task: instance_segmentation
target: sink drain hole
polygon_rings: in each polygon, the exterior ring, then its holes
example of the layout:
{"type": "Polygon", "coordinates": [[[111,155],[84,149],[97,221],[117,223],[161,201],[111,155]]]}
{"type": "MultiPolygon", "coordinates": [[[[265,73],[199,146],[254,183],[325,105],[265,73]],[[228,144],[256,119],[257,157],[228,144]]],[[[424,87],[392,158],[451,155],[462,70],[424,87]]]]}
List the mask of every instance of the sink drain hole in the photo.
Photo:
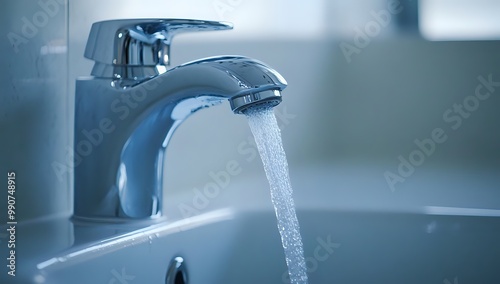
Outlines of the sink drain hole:
{"type": "Polygon", "coordinates": [[[188,284],[187,273],[185,262],[183,258],[181,257],[175,257],[170,263],[167,273],[166,280],[165,284],[188,284]]]}

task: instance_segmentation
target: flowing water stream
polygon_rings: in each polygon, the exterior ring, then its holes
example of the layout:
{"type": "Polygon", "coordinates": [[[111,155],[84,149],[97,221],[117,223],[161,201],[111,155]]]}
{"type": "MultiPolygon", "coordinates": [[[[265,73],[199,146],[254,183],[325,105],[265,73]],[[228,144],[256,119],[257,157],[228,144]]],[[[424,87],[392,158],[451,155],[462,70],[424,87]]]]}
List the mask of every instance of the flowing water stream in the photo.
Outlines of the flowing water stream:
{"type": "Polygon", "coordinates": [[[266,175],[270,185],[271,197],[276,213],[278,229],[281,236],[282,243],[284,250],[291,284],[303,284],[307,283],[306,266],[304,256],[302,241],[299,229],[299,225],[296,214],[289,175],[287,159],[282,144],[281,134],[272,107],[261,107],[247,110],[246,115],[260,153],[266,175]]]}

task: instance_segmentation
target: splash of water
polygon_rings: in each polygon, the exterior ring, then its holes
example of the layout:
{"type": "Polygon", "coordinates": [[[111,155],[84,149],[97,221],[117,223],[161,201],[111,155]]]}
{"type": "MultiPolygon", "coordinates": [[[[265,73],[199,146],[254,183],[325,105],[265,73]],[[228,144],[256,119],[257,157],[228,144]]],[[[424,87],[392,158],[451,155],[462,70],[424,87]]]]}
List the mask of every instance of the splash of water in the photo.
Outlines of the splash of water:
{"type": "Polygon", "coordinates": [[[272,107],[261,107],[247,110],[246,115],[260,153],[266,175],[270,185],[271,197],[274,206],[277,219],[279,233],[280,233],[291,283],[294,284],[307,284],[307,280],[306,267],[301,236],[299,229],[299,224],[296,215],[294,201],[292,197],[292,189],[289,176],[287,159],[282,145],[281,134],[272,107]]]}

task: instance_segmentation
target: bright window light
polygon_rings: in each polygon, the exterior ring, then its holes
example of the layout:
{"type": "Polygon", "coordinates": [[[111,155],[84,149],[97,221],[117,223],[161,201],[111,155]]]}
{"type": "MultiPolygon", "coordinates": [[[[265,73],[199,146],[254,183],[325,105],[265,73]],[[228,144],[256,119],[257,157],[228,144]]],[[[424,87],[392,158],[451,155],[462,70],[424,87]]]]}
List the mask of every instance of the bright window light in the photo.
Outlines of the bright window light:
{"type": "Polygon", "coordinates": [[[420,0],[419,5],[419,26],[422,36],[429,40],[487,40],[500,39],[500,1],[496,0],[420,0]]]}
{"type": "MultiPolygon", "coordinates": [[[[225,38],[235,38],[252,40],[264,38],[319,38],[326,32],[325,21],[325,0],[311,0],[307,2],[282,0],[213,0],[209,1],[201,0],[168,1],[162,0],[129,1],[117,0],[88,0],[81,1],[83,8],[89,10],[85,12],[94,16],[98,13],[102,13],[102,18],[137,18],[144,17],[201,19],[205,20],[226,21],[234,24],[235,31],[230,33],[211,33],[207,36],[200,32],[190,37],[188,33],[186,37],[198,41],[212,40],[216,41],[225,38]],[[114,14],[108,14],[111,9],[114,14]],[[96,10],[96,6],[102,8],[96,10]]],[[[81,9],[72,8],[81,15],[81,9]]]]}

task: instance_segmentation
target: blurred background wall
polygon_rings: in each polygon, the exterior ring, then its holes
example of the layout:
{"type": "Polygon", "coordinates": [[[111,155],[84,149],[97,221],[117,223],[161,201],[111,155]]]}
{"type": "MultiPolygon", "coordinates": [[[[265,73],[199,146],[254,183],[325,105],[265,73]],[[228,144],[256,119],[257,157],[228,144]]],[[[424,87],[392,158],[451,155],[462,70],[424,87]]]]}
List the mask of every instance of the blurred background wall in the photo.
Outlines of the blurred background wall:
{"type": "MultiPolygon", "coordinates": [[[[313,0],[306,3],[297,1],[196,0],[178,1],[70,0],[65,8],[67,12],[58,14],[40,33],[41,42],[35,41],[23,46],[25,53],[15,54],[7,40],[2,41],[2,89],[0,110],[2,135],[2,172],[10,168],[18,170],[25,189],[21,195],[29,195],[24,204],[27,218],[71,209],[72,172],[57,176],[51,165],[55,161],[62,163],[67,160],[65,149],[73,144],[73,128],[74,82],[78,76],[89,76],[93,63],[82,56],[91,24],[96,21],[124,18],[190,18],[231,21],[235,27],[232,31],[186,34],[177,36],[173,41],[172,66],[203,57],[226,54],[241,54],[264,61],[277,70],[287,79],[289,86],[283,93],[283,103],[276,109],[292,174],[292,183],[306,169],[327,168],[353,167],[359,179],[373,179],[373,184],[383,184],[382,192],[392,193],[383,174],[388,171],[398,174],[399,156],[408,159],[412,152],[419,149],[413,141],[431,138],[433,129],[442,128],[448,138],[415,169],[414,179],[419,179],[419,171],[458,168],[466,172],[498,173],[500,162],[498,125],[500,120],[498,90],[465,114],[458,114],[455,104],[463,104],[481,82],[478,77],[500,81],[500,21],[491,15],[498,5],[495,1],[460,1],[460,5],[446,0],[396,1],[341,1],[313,0]],[[40,46],[53,40],[59,41],[64,52],[44,57],[40,55],[40,46]],[[444,120],[443,115],[450,109],[448,120],[461,118],[461,125],[453,130],[454,123],[444,120]],[[363,167],[370,167],[375,174],[363,175],[363,167]],[[44,77],[42,82],[32,79],[44,77]]],[[[166,193],[184,191],[190,193],[212,180],[210,173],[224,170],[228,162],[237,161],[243,171],[231,181],[243,182],[249,177],[265,180],[259,158],[253,158],[251,135],[244,117],[233,115],[227,104],[195,113],[178,129],[168,149],[165,171],[166,193]]],[[[22,14],[30,16],[40,7],[35,4],[28,12],[28,1],[10,2],[1,13],[10,15],[1,19],[14,31],[20,31],[22,14]]],[[[307,192],[307,182],[297,180],[296,192],[307,192]]],[[[490,192],[499,187],[489,183],[486,190],[490,192]]]]}
{"type": "MultiPolygon", "coordinates": [[[[51,1],[3,1],[0,11],[0,24],[2,28],[0,44],[0,178],[1,187],[0,202],[2,209],[7,207],[7,171],[15,171],[17,184],[16,197],[16,214],[18,221],[71,211],[72,206],[70,183],[67,175],[58,180],[50,164],[54,161],[64,159],[66,146],[70,143],[71,124],[68,119],[72,114],[69,104],[71,94],[68,90],[67,42],[68,36],[67,5],[63,0],[51,1]]],[[[6,222],[7,212],[2,210],[0,214],[0,223],[6,222]]]]}

